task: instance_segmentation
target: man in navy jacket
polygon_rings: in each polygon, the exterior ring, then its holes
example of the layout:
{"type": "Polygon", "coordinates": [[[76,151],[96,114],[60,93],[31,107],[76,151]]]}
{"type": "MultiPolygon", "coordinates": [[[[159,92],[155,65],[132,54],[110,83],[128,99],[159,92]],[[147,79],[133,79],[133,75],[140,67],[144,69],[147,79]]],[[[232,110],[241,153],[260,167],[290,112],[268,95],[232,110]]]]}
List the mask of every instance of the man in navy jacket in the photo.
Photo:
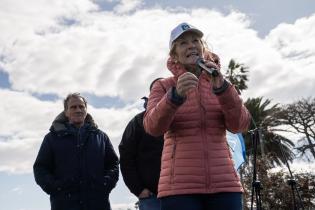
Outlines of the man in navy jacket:
{"type": "Polygon", "coordinates": [[[109,194],[116,184],[118,180],[119,173],[118,158],[108,137],[105,133],[98,128],[90,114],[87,113],[87,101],[78,93],[74,93],[68,95],[64,102],[64,111],[56,117],[52,124],[50,131],[45,137],[40,148],[39,152],[33,167],[35,179],[42,189],[50,195],[51,209],[54,210],[110,210],[109,194]]]}

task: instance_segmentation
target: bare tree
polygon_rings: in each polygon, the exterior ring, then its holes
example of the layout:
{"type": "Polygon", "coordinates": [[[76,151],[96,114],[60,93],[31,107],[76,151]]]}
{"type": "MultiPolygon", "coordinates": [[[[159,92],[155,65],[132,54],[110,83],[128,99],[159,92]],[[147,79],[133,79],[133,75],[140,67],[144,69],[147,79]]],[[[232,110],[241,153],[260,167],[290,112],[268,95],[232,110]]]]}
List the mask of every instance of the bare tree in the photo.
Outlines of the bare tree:
{"type": "Polygon", "coordinates": [[[298,133],[304,135],[297,141],[303,145],[300,146],[295,147],[301,155],[305,155],[306,152],[309,151],[315,159],[315,98],[309,98],[307,99],[302,99],[298,101],[291,104],[285,105],[282,107],[282,111],[278,116],[282,124],[287,125],[294,129],[298,133]]]}

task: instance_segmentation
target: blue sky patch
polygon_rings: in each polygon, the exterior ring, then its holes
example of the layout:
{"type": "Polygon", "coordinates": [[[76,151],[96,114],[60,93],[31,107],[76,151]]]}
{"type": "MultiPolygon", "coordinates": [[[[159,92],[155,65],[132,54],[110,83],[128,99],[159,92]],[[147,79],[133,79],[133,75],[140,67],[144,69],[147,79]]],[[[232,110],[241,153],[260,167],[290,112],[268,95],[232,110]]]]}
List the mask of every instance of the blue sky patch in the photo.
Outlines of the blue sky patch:
{"type": "Polygon", "coordinates": [[[120,108],[125,106],[126,104],[125,102],[118,97],[114,97],[104,96],[100,97],[90,93],[82,93],[83,96],[86,97],[89,105],[90,103],[93,107],[98,108],[109,108],[113,107],[120,108]]]}
{"type": "Polygon", "coordinates": [[[14,174],[14,176],[7,173],[1,172],[0,173],[1,186],[0,191],[0,197],[1,209],[11,210],[24,209],[41,210],[46,209],[49,205],[49,198],[46,194],[41,191],[40,187],[36,185],[33,174],[18,174],[20,175],[14,174]]]}
{"type": "Polygon", "coordinates": [[[61,17],[63,18],[59,18],[58,20],[59,24],[67,26],[70,26],[75,25],[80,23],[79,21],[73,18],[61,17]]]}
{"type": "Polygon", "coordinates": [[[11,85],[9,81],[9,76],[5,71],[4,73],[0,67],[0,88],[5,88],[9,89],[11,86],[11,85]]]}
{"type": "Polygon", "coordinates": [[[42,94],[34,93],[31,95],[42,101],[55,101],[59,99],[58,95],[54,94],[42,94]]]}

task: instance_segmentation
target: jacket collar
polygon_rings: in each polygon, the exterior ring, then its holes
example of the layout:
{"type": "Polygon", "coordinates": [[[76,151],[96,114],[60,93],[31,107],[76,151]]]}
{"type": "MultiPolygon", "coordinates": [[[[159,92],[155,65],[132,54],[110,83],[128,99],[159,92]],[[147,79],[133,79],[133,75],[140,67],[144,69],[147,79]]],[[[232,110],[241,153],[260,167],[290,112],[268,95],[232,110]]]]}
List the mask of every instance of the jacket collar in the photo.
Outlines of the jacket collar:
{"type": "MultiPolygon", "coordinates": [[[[54,120],[50,129],[51,131],[60,132],[65,131],[69,129],[69,121],[64,112],[63,110],[54,120]]],[[[89,113],[88,113],[85,119],[84,125],[85,124],[87,124],[91,125],[89,126],[93,131],[93,129],[97,129],[97,126],[92,117],[89,113]]]]}

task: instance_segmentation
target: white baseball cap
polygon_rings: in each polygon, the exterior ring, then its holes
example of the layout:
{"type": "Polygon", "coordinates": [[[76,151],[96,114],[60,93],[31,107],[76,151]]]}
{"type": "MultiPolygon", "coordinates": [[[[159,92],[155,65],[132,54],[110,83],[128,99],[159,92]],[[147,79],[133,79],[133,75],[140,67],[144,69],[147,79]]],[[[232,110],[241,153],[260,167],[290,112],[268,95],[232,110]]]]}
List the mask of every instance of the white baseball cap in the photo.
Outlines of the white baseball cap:
{"type": "Polygon", "coordinates": [[[203,36],[203,32],[202,32],[198,29],[195,27],[189,24],[184,22],[175,27],[171,32],[169,44],[169,48],[171,49],[173,42],[181,35],[185,32],[191,31],[196,33],[201,37],[203,36]]]}

